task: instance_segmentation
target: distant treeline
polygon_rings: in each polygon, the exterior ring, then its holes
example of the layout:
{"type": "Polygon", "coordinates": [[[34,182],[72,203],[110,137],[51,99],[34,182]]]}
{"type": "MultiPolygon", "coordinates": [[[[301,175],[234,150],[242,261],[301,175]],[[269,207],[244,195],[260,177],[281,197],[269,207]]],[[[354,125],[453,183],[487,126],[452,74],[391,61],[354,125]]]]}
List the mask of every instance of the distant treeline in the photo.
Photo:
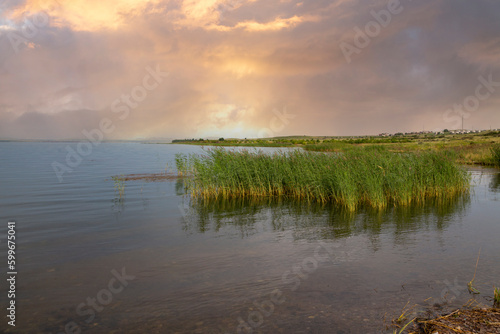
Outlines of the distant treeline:
{"type": "Polygon", "coordinates": [[[192,138],[194,139],[176,139],[172,140],[172,143],[185,142],[189,142],[204,141],[204,139],[200,138],[201,139],[196,139],[192,138]]]}

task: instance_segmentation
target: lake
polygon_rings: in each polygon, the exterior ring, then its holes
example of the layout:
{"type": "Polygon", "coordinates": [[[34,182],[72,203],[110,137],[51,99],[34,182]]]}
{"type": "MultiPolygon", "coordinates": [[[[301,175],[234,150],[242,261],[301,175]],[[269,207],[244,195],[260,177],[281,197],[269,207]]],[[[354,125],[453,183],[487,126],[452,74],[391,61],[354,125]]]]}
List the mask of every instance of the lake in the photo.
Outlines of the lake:
{"type": "MultiPolygon", "coordinates": [[[[159,182],[127,181],[123,198],[118,195],[112,176],[140,173],[157,173],[175,169],[175,153],[204,154],[200,146],[127,143],[102,143],[58,178],[53,168],[54,161],[66,165],[67,146],[76,149],[76,143],[0,142],[0,211],[1,269],[7,277],[7,223],[16,222],[16,328],[1,321],[0,331],[8,333],[362,333],[393,333],[385,327],[407,307],[419,304],[414,309],[438,312],[460,306],[472,297],[486,305],[492,305],[493,285],[500,286],[500,173],[499,169],[469,168],[472,178],[472,194],[444,202],[405,208],[391,208],[381,212],[365,210],[352,214],[335,207],[291,203],[284,201],[232,201],[205,203],[192,202],[184,193],[182,180],[159,182]],[[480,257],[474,282],[481,295],[471,296],[467,291],[467,284],[473,277],[480,248],[480,257]]],[[[4,279],[1,303],[4,320],[8,304],[4,279]]],[[[265,148],[266,153],[285,149],[265,148]]]]}

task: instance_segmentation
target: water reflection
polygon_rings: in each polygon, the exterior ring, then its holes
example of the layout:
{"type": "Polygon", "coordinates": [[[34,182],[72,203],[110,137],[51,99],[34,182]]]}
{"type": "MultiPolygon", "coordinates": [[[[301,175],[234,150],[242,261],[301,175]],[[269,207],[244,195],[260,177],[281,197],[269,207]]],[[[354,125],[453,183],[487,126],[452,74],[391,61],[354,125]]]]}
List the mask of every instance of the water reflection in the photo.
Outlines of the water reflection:
{"type": "Polygon", "coordinates": [[[125,208],[125,199],[126,198],[122,197],[115,196],[111,202],[111,209],[113,213],[114,213],[116,218],[119,218],[122,214],[125,208]]]}
{"type": "Polygon", "coordinates": [[[494,190],[495,191],[499,191],[500,189],[500,173],[497,173],[493,175],[492,176],[490,184],[490,189],[494,190]]]}
{"type": "Polygon", "coordinates": [[[323,240],[343,238],[358,234],[366,234],[374,238],[374,242],[379,235],[392,234],[396,243],[403,242],[409,233],[424,230],[440,231],[447,228],[459,216],[463,216],[470,203],[470,195],[464,195],[443,200],[429,201],[424,205],[414,205],[406,207],[390,207],[384,210],[361,209],[354,213],[343,209],[337,206],[328,204],[299,203],[292,201],[266,199],[256,200],[235,199],[231,200],[192,200],[185,197],[182,205],[184,230],[189,233],[204,233],[210,231],[227,234],[231,231],[237,231],[242,238],[267,230],[275,232],[292,232],[294,239],[311,240],[323,240]]]}

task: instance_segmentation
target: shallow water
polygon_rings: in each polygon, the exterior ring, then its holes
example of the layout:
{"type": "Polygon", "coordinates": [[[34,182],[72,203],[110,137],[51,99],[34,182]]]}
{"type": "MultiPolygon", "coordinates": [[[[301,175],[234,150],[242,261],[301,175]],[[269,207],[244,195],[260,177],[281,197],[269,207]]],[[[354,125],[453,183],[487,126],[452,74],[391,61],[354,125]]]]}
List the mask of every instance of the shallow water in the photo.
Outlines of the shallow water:
{"type": "MultiPolygon", "coordinates": [[[[17,314],[15,331],[5,320],[0,323],[0,331],[27,333],[113,333],[378,333],[383,333],[393,317],[398,317],[407,302],[420,305],[415,310],[438,304],[445,309],[460,306],[471,297],[465,286],[472,279],[479,249],[481,254],[474,285],[483,293],[475,297],[478,302],[489,304],[494,285],[500,286],[500,205],[500,175],[498,169],[471,168],[473,187],[472,195],[443,203],[377,212],[360,210],[355,216],[333,207],[273,202],[250,203],[246,202],[194,203],[182,195],[183,184],[179,181],[156,182],[126,181],[124,198],[118,198],[111,175],[161,172],[174,166],[175,153],[203,153],[202,147],[182,145],[150,145],[135,143],[102,143],[59,183],[51,165],[55,160],[64,164],[67,146],[75,147],[75,143],[22,143],[0,142],[0,232],[2,251],[1,270],[6,273],[6,247],[7,221],[15,220],[17,229],[17,314]],[[123,270],[129,277],[121,283],[114,278],[123,270]]],[[[1,308],[5,310],[8,301],[2,296],[1,308]]],[[[3,282],[1,295],[6,296],[6,286],[3,282]]]]}

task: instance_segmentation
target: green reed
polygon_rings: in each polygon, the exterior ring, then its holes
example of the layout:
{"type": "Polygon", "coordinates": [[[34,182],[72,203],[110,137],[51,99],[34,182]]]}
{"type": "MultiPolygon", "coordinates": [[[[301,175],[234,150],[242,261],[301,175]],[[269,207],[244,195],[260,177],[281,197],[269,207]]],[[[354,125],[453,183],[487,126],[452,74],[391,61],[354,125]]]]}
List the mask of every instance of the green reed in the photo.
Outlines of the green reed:
{"type": "Polygon", "coordinates": [[[393,153],[376,147],[354,149],[340,154],[330,154],[302,151],[281,152],[271,155],[260,152],[242,151],[238,152],[221,149],[208,150],[204,156],[193,155],[177,157],[177,167],[179,174],[192,176],[185,184],[192,197],[214,199],[270,197],[338,204],[352,211],[362,205],[379,209],[392,205],[397,206],[423,202],[429,199],[438,200],[468,192],[470,180],[467,172],[452,161],[453,157],[432,152],[410,153],[393,153]]]}
{"type": "Polygon", "coordinates": [[[500,167],[500,145],[496,145],[491,148],[492,162],[493,165],[498,166],[500,167]]]}
{"type": "Polygon", "coordinates": [[[125,185],[124,176],[122,175],[120,176],[113,176],[112,179],[114,182],[114,186],[115,192],[118,192],[119,196],[120,199],[124,197],[125,191],[125,185]]]}

